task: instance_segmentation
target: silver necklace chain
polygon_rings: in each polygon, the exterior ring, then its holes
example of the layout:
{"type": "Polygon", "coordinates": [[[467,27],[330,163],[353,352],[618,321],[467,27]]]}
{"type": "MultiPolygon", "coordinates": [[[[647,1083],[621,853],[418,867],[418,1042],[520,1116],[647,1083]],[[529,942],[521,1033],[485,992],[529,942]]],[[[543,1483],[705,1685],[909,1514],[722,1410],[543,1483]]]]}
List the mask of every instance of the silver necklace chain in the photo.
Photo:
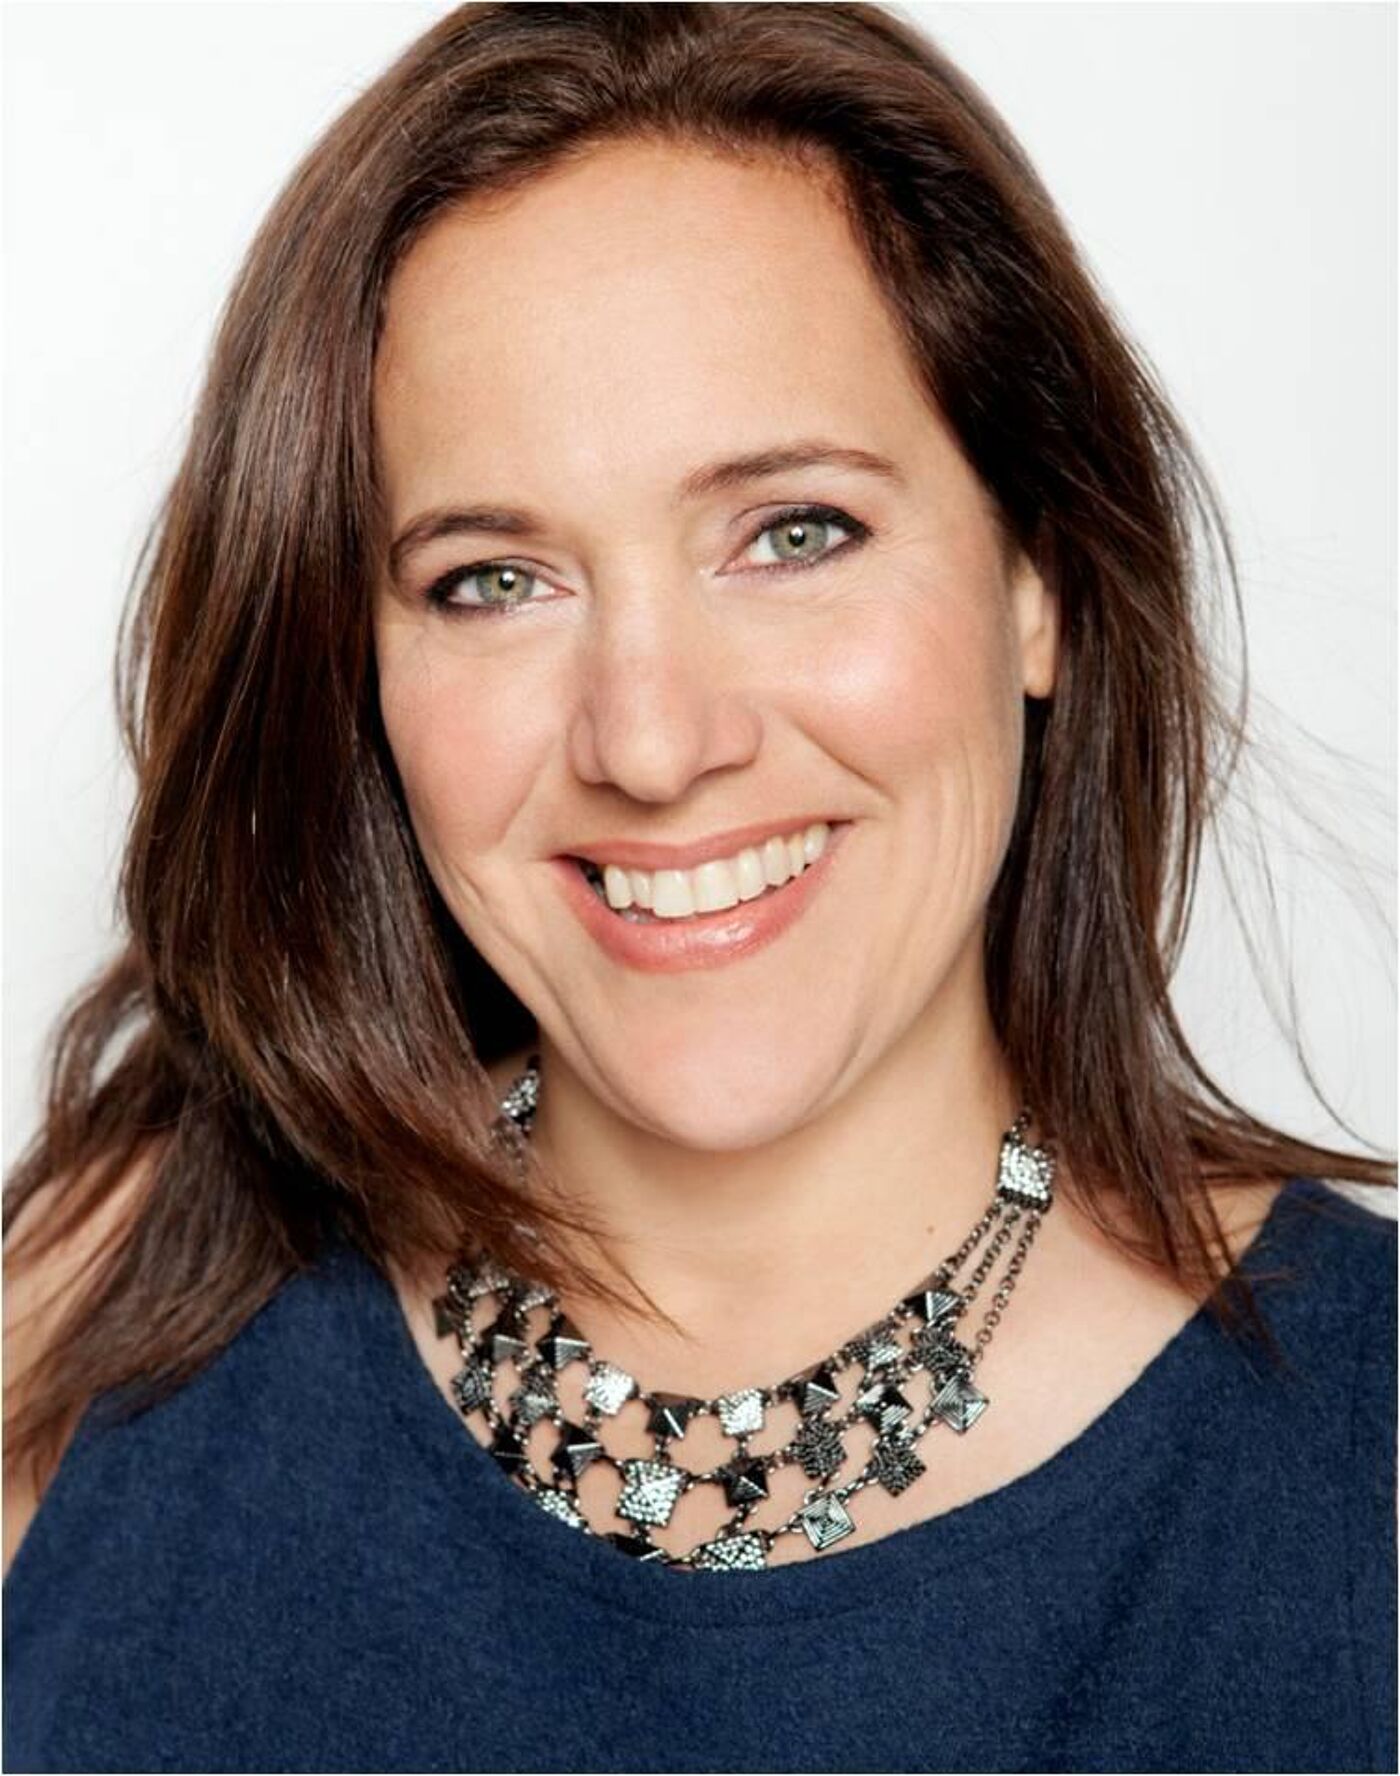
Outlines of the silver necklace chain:
{"type": "MultiPolygon", "coordinates": [[[[855,1532],[848,1501],[874,1483],[897,1496],[927,1469],[916,1448],[936,1425],[966,1434],[991,1403],[972,1378],[1008,1302],[1044,1214],[1053,1204],[1054,1145],[1031,1146],[1023,1139],[1032,1114],[1024,1107],[1002,1139],[993,1200],[957,1250],[887,1312],[828,1356],[772,1387],[747,1387],[710,1399],[645,1390],[626,1370],[597,1356],[550,1289],[513,1274],[486,1258],[462,1259],[449,1268],[447,1291],[434,1300],[437,1333],[456,1336],[464,1364],[451,1386],[464,1418],[480,1413],[491,1432],[490,1455],[549,1514],[633,1558],[675,1568],[763,1570],[775,1540],[801,1530],[819,1554],[855,1532]],[[703,1484],[721,1488],[733,1514],[718,1532],[677,1555],[654,1540],[650,1530],[668,1525],[682,1495],[703,1484]],[[597,1531],[580,1510],[578,1480],[595,1461],[609,1465],[622,1482],[613,1510],[631,1531],[597,1531]],[[672,1457],[691,1424],[709,1416],[737,1446],[733,1458],[706,1470],[689,1469],[672,1457]],[[649,1457],[615,1457],[602,1442],[603,1424],[635,1400],[645,1407],[654,1449],[649,1457]],[[774,1527],[748,1521],[770,1495],[769,1475],[795,1462],[810,1482],[800,1507],[774,1527]],[[750,1448],[771,1407],[788,1401],[797,1409],[798,1429],[786,1444],[760,1453],[750,1448]],[[1014,1240],[1014,1249],[974,1337],[965,1344],[954,1335],[1002,1253],[1014,1240]],[[859,1421],[872,1427],[871,1453],[858,1474],[839,1486],[828,1483],[848,1458],[843,1435],[859,1421]],[[587,1365],[581,1422],[570,1419],[559,1398],[559,1376],[572,1364],[587,1365]],[[546,1419],[559,1433],[551,1456],[552,1479],[541,1475],[527,1447],[533,1428],[546,1419]],[[844,1373],[858,1364],[861,1371],[851,1404],[837,1417],[844,1373]],[[533,1337],[526,1322],[533,1309],[547,1310],[547,1329],[533,1337]],[[963,1285],[952,1279],[980,1246],[981,1254],[963,1285]],[[918,1411],[908,1398],[927,1382],[928,1404],[918,1411]],[[510,1365],[518,1378],[503,1412],[497,1396],[510,1386],[510,1365]]],[[[540,1056],[534,1055],[501,1099],[492,1136],[521,1160],[538,1102],[540,1056]]]]}

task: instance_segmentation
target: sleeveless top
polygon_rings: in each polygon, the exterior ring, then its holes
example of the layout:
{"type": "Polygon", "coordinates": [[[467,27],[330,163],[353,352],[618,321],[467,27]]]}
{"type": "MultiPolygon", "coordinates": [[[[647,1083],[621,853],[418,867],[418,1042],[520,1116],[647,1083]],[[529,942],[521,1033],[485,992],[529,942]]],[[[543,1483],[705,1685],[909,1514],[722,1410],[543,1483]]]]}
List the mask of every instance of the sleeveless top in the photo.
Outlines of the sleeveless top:
{"type": "Polygon", "coordinates": [[[388,1280],[343,1240],[285,1285],[203,1374],[133,1420],[103,1424],[89,1407],[4,1583],[4,1767],[11,1771],[1372,1771],[1395,1770],[1395,1222],[1313,1178],[1289,1179],[1242,1260],[1245,1270],[1290,1267],[1258,1296],[1290,1364],[1286,1373],[1219,1331],[1203,1307],[1088,1428],[1033,1470],[965,1504],[868,1542],[755,1573],[675,1573],[627,1556],[549,1515],[494,1463],[429,1376],[388,1280]]]}

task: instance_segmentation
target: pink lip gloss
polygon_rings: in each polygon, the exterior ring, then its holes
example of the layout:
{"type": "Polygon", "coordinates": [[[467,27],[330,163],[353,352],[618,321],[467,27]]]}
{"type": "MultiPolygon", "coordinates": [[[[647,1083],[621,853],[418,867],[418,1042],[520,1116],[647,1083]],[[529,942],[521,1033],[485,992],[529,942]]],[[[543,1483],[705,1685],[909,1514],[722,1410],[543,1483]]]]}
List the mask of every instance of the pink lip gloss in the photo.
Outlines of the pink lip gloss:
{"type": "Polygon", "coordinates": [[[599,897],[576,861],[563,857],[550,860],[566,902],[612,960],[644,972],[666,972],[715,967],[762,949],[793,925],[822,887],[851,822],[832,824],[824,852],[799,875],[758,897],[725,910],[678,919],[635,922],[622,918],[599,897]]]}

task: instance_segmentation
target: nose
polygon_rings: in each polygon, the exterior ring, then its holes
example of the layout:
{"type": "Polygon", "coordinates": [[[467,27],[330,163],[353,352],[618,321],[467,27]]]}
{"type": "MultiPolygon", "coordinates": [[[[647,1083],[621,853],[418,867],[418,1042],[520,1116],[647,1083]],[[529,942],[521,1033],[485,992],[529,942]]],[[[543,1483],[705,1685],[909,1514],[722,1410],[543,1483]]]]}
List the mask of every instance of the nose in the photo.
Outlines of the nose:
{"type": "Polygon", "coordinates": [[[695,780],[714,770],[745,766],[757,754],[762,728],[740,636],[726,630],[724,614],[708,603],[687,576],[651,576],[598,589],[580,645],[574,707],[568,726],[569,760],[582,782],[612,786],[638,802],[663,803],[680,799],[695,780]]]}

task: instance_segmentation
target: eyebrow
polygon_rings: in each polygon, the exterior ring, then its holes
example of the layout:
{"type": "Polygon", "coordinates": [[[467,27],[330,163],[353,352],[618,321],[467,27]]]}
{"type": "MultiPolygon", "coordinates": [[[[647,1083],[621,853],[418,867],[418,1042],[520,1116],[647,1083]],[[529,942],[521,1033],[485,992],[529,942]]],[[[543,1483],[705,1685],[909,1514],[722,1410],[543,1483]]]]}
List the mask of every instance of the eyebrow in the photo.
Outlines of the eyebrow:
{"type": "MultiPolygon", "coordinates": [[[[779,473],[814,466],[835,466],[875,475],[902,487],[906,476],[891,459],[861,448],[836,445],[822,440],[803,440],[714,461],[693,471],[681,481],[676,497],[678,501],[693,501],[779,473]]],[[[525,509],[477,505],[434,509],[415,517],[392,542],[388,558],[390,573],[397,580],[408,557],[431,542],[447,537],[481,532],[522,536],[540,535],[549,527],[544,517],[525,509]]]]}

